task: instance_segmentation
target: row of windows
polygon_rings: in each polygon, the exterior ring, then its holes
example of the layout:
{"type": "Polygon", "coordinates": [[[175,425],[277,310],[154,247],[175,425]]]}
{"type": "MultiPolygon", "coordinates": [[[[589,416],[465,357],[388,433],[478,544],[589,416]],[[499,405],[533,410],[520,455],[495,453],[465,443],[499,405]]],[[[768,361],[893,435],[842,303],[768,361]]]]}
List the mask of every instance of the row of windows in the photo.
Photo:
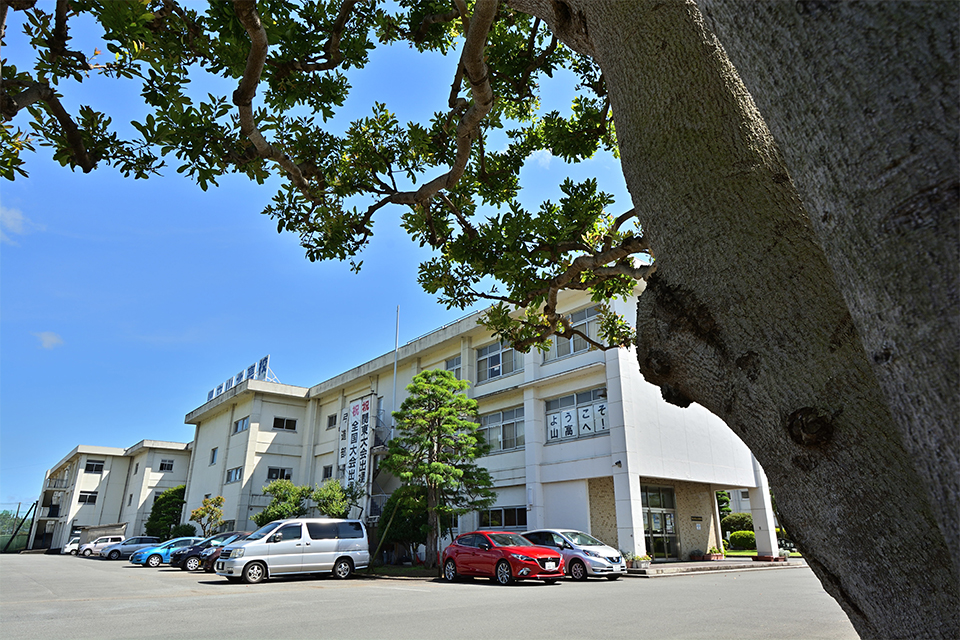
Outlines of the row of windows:
{"type": "MultiPolygon", "coordinates": [[[[89,473],[102,474],[104,466],[104,461],[100,460],[87,460],[85,467],[85,473],[89,473]]],[[[173,471],[174,465],[174,459],[161,459],[159,467],[159,471],[173,471]]],[[[135,465],[134,475],[138,474],[139,470],[139,461],[135,465]]]]}
{"type": "Polygon", "coordinates": [[[572,394],[555,399],[546,402],[547,443],[592,436],[609,432],[609,421],[606,397],[606,388],[602,387],[593,390],[572,394]]]}
{"type": "Polygon", "coordinates": [[[527,512],[526,507],[497,507],[481,511],[479,513],[480,528],[501,529],[525,529],[527,525],[527,512]]]}
{"type": "MultiPolygon", "coordinates": [[[[289,418],[275,417],[273,423],[273,429],[278,430],[296,431],[297,420],[289,418]]],[[[245,431],[249,428],[249,415],[234,422],[232,433],[236,434],[245,431]]],[[[335,422],[336,416],[330,416],[335,422]]]]}

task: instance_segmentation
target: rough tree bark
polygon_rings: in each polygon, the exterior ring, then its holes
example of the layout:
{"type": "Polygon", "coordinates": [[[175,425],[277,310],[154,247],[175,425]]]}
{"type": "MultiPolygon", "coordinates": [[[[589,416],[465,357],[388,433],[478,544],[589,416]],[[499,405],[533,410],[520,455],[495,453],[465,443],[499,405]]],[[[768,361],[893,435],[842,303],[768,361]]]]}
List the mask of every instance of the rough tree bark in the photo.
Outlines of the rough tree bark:
{"type": "Polygon", "coordinates": [[[837,599],[863,637],[955,637],[960,636],[957,529],[957,173],[956,6],[790,2],[708,6],[710,22],[722,35],[719,43],[695,5],[678,2],[510,0],[512,5],[544,19],[566,44],[598,60],[610,91],[626,182],[659,266],[638,305],[638,355],[641,371],[674,404],[697,402],[721,417],[750,446],[770,478],[784,521],[827,591],[837,599]],[[747,87],[721,45],[729,38],[733,61],[745,68],[747,87]],[[760,113],[775,122],[773,136],[760,113]],[[747,88],[759,95],[760,111],[747,88]]]}

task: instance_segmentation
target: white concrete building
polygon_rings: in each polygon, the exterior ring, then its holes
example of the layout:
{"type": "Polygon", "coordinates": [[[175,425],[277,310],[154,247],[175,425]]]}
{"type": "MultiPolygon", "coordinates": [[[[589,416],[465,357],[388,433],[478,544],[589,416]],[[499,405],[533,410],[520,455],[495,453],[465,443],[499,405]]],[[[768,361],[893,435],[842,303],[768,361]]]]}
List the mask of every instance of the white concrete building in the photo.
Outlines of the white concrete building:
{"type": "MultiPolygon", "coordinates": [[[[461,518],[460,529],[493,528],[521,531],[541,527],[568,527],[584,530],[620,549],[665,560],[686,558],[691,550],[722,546],[714,490],[748,491],[761,555],[776,550],[766,478],[747,448],[724,423],[697,404],[683,410],[662,400],[658,389],[642,380],[633,349],[590,350],[584,340],[559,340],[549,353],[519,353],[495,340],[473,315],[428,334],[374,360],[308,388],[246,378],[186,415],[185,422],[196,426],[183,518],[207,496],[225,496],[224,516],[233,529],[255,528],[250,516],[269,504],[261,489],[273,479],[288,478],[296,484],[317,484],[329,478],[364,480],[370,499],[362,515],[375,520],[387,496],[398,484],[377,469],[392,423],[391,412],[398,408],[414,375],[426,369],[448,369],[473,382],[468,393],[478,401],[486,437],[494,451],[480,461],[493,474],[499,498],[494,509],[461,518]]],[[[596,311],[585,294],[569,293],[561,297],[561,309],[577,325],[596,335],[596,311]]],[[[630,319],[635,312],[635,299],[615,304],[615,309],[630,319]]]]}
{"type": "Polygon", "coordinates": [[[105,529],[124,535],[141,535],[152,505],[158,495],[168,489],[185,483],[191,455],[190,444],[148,440],[144,440],[126,449],[79,445],[46,473],[38,504],[38,512],[31,527],[29,549],[60,548],[73,536],[95,528],[105,529]]]}

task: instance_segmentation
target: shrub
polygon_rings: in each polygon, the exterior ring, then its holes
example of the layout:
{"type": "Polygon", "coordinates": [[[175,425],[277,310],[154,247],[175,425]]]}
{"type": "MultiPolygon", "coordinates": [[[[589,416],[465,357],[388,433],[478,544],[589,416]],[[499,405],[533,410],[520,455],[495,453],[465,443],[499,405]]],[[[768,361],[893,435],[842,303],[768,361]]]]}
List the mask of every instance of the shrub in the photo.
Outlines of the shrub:
{"type": "Polygon", "coordinates": [[[196,527],[191,524],[179,524],[171,529],[170,534],[171,539],[172,538],[192,536],[196,536],[196,527]]]}
{"type": "Polygon", "coordinates": [[[724,533],[740,531],[752,531],[754,527],[751,513],[738,512],[733,513],[721,519],[721,528],[724,533]]]}
{"type": "Polygon", "coordinates": [[[730,534],[730,545],[735,548],[742,549],[756,549],[756,544],[755,533],[752,531],[736,531],[730,534]]]}

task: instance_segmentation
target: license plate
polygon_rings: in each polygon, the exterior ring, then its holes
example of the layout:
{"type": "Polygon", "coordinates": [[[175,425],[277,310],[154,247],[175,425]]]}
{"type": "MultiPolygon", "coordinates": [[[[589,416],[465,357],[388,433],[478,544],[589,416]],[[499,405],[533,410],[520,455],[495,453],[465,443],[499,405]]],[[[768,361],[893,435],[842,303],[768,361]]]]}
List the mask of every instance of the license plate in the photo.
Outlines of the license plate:
{"type": "Polygon", "coordinates": [[[217,563],[216,567],[217,571],[222,571],[224,567],[224,563],[221,561],[222,562],[217,562],[217,563]]]}
{"type": "Polygon", "coordinates": [[[545,569],[548,570],[555,570],[556,566],[557,565],[553,562],[545,562],[545,569]]]}

